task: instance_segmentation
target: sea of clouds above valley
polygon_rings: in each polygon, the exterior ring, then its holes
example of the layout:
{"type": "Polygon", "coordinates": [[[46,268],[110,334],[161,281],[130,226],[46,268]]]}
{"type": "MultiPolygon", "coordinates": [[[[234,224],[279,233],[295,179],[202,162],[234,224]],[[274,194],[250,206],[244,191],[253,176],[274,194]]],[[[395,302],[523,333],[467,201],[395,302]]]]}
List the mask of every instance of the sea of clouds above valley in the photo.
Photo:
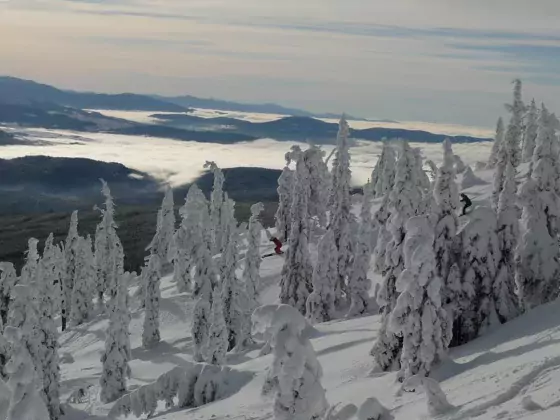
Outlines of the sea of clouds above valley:
{"type": "MultiPolygon", "coordinates": [[[[203,165],[207,160],[213,160],[221,167],[260,167],[280,170],[285,164],[284,156],[293,144],[298,144],[304,148],[306,144],[266,139],[227,145],[222,144],[181,141],[159,138],[98,133],[82,133],[60,130],[30,129],[15,129],[26,136],[32,143],[25,145],[13,145],[3,146],[0,150],[0,157],[6,159],[34,155],[43,155],[55,157],[86,158],[108,162],[117,162],[131,168],[145,172],[174,186],[190,182],[202,173],[203,165]]],[[[353,184],[360,185],[367,181],[375,164],[381,148],[381,142],[358,141],[351,149],[353,184]]],[[[453,149],[466,163],[473,166],[478,161],[486,160],[491,148],[491,142],[468,144],[456,144],[453,149]]],[[[411,146],[420,148],[427,159],[431,159],[437,164],[441,163],[442,151],[440,144],[411,143],[411,146]]],[[[328,145],[322,147],[328,155],[334,146],[328,145]]]]}

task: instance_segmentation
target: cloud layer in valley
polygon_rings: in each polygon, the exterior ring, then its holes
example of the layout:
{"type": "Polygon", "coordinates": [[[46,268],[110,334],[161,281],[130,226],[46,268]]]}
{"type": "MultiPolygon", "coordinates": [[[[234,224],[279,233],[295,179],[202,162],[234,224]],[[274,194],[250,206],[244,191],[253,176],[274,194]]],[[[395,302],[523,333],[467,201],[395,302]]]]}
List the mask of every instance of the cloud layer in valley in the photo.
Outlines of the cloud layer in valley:
{"type": "MultiPolygon", "coordinates": [[[[281,169],[284,165],[284,156],[293,143],[265,139],[232,145],[177,141],[167,139],[96,133],[76,133],[75,132],[42,130],[24,131],[36,144],[26,145],[2,146],[2,158],[13,158],[32,155],[46,155],[56,157],[83,157],[108,162],[119,162],[131,168],[146,172],[162,181],[166,181],[175,186],[190,182],[201,174],[205,162],[210,158],[222,167],[261,167],[275,169],[281,169]]],[[[359,142],[351,149],[353,184],[362,185],[369,178],[381,149],[381,142],[359,142]]],[[[490,141],[476,144],[455,144],[454,151],[468,164],[474,165],[478,161],[486,160],[491,148],[490,141]]],[[[411,143],[411,146],[421,148],[425,157],[439,164],[442,157],[441,144],[427,144],[411,143]]],[[[333,146],[324,146],[324,150],[329,153],[333,146]]],[[[301,148],[307,146],[300,143],[301,148]]]]}

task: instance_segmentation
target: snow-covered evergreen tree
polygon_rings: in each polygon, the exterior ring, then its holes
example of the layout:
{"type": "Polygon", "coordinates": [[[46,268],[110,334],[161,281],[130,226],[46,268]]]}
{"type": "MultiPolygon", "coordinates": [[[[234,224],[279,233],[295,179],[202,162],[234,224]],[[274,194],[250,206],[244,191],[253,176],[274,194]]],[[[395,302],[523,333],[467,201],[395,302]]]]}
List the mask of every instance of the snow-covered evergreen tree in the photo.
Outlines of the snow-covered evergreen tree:
{"type": "Polygon", "coordinates": [[[70,319],[73,325],[79,325],[89,320],[93,312],[93,298],[95,294],[96,286],[96,277],[94,257],[92,247],[92,240],[88,234],[87,238],[80,237],[78,243],[75,258],[75,272],[74,287],[72,293],[72,297],[70,319]]]}
{"type": "Polygon", "coordinates": [[[100,397],[102,402],[107,403],[111,402],[122,396],[127,391],[127,378],[130,377],[130,368],[128,363],[131,357],[130,339],[129,330],[130,316],[128,312],[128,285],[130,278],[130,273],[124,273],[116,282],[117,290],[113,303],[109,308],[110,313],[109,326],[106,333],[105,346],[105,350],[101,360],[103,368],[100,380],[100,397]]]}
{"type": "Polygon", "coordinates": [[[313,286],[313,291],[307,299],[307,304],[306,313],[308,318],[313,323],[319,323],[329,321],[333,319],[335,315],[335,308],[334,304],[335,296],[335,287],[337,279],[336,270],[336,266],[337,262],[336,257],[337,251],[332,230],[328,230],[320,241],[318,251],[318,260],[313,272],[312,282],[313,286]]]}
{"type": "Polygon", "coordinates": [[[456,155],[454,155],[455,165],[455,167],[456,173],[462,174],[467,168],[467,166],[463,161],[460,156],[456,155]]]}
{"type": "Polygon", "coordinates": [[[295,308],[288,305],[267,305],[256,309],[253,315],[253,332],[258,333],[263,333],[270,337],[273,350],[273,361],[269,376],[272,382],[276,384],[274,388],[275,398],[273,411],[275,420],[318,420],[325,412],[328,406],[325,395],[325,391],[321,385],[322,369],[318,361],[314,350],[306,334],[308,323],[295,308]]]}
{"type": "Polygon", "coordinates": [[[57,258],[53,241],[53,234],[50,234],[46,242],[44,252],[37,271],[37,279],[35,283],[38,308],[37,338],[40,342],[38,353],[34,356],[36,368],[42,372],[43,390],[43,396],[50,414],[50,420],[58,420],[62,413],[59,396],[60,388],[60,370],[58,352],[58,332],[54,320],[57,298],[59,291],[58,287],[54,282],[56,271],[57,258]]]}
{"type": "Polygon", "coordinates": [[[236,273],[237,266],[240,258],[238,246],[240,239],[240,230],[237,225],[237,222],[234,216],[234,201],[230,199],[226,195],[222,211],[223,225],[225,229],[223,233],[224,243],[224,248],[221,260],[220,279],[222,284],[221,289],[224,311],[224,319],[227,329],[228,343],[227,350],[231,350],[236,347],[241,350],[248,338],[242,333],[248,330],[243,324],[250,321],[245,314],[249,312],[250,300],[245,289],[245,284],[241,282],[236,273]]]}
{"type": "Polygon", "coordinates": [[[221,214],[224,197],[223,187],[225,180],[222,170],[217,166],[215,162],[207,161],[204,166],[212,172],[214,177],[213,188],[211,193],[209,214],[210,220],[210,231],[212,243],[212,255],[217,254],[222,252],[223,246],[223,241],[222,237],[223,227],[221,224],[221,214]]]}
{"type": "Polygon", "coordinates": [[[403,338],[403,346],[401,358],[401,376],[406,379],[416,374],[428,376],[434,366],[442,360],[447,351],[451,338],[451,325],[448,315],[442,306],[441,290],[443,285],[441,279],[437,274],[436,257],[434,250],[434,233],[428,216],[419,216],[409,219],[406,225],[407,234],[404,249],[405,269],[400,275],[397,281],[396,288],[400,293],[395,306],[390,316],[390,329],[403,338]]]}
{"type": "Polygon", "coordinates": [[[312,289],[311,281],[313,268],[310,259],[308,245],[309,230],[308,205],[310,190],[308,175],[301,151],[294,150],[293,157],[296,162],[296,176],[291,216],[292,224],[289,239],[289,247],[287,251],[281,277],[280,290],[280,301],[294,307],[304,315],[306,310],[306,301],[312,289]]]}
{"type": "Polygon", "coordinates": [[[457,295],[460,291],[459,279],[454,275],[450,276],[451,267],[458,262],[454,246],[456,236],[458,228],[458,218],[456,214],[459,204],[459,196],[455,172],[452,146],[450,140],[446,139],[443,144],[443,163],[438,169],[434,187],[433,194],[436,205],[436,215],[434,247],[436,267],[436,275],[442,280],[441,293],[442,304],[448,314],[451,322],[458,310],[457,303],[457,295]]]}
{"type": "Polygon", "coordinates": [[[352,256],[353,252],[352,245],[351,226],[354,220],[351,210],[350,182],[351,178],[349,146],[349,127],[344,115],[339,122],[339,129],[337,139],[337,149],[333,166],[333,180],[336,181],[331,192],[332,197],[332,204],[330,216],[330,228],[333,232],[338,255],[338,277],[335,292],[335,306],[338,308],[342,306],[344,302],[344,297],[347,293],[347,277],[350,275],[352,267],[352,256]]]}
{"type": "Polygon", "coordinates": [[[282,172],[278,180],[278,186],[277,190],[279,199],[278,206],[275,216],[275,225],[278,237],[282,241],[287,241],[291,227],[291,220],[290,216],[293,197],[294,180],[295,176],[294,171],[289,166],[290,160],[288,152],[287,157],[287,163],[282,172]]]}
{"type": "Polygon", "coordinates": [[[385,271],[385,259],[387,246],[392,237],[387,225],[390,216],[389,209],[389,204],[390,192],[387,192],[384,196],[380,206],[374,215],[373,224],[374,228],[377,229],[377,239],[373,253],[374,267],[375,272],[382,275],[385,271]]]}
{"type": "Polygon", "coordinates": [[[158,254],[152,253],[149,258],[146,273],[143,273],[145,285],[145,305],[144,303],[145,312],[142,336],[142,344],[144,348],[151,348],[158,344],[160,340],[159,321],[160,281],[161,275],[160,271],[161,265],[158,254]]]}
{"type": "MultiPolygon", "coordinates": [[[[417,172],[417,182],[420,187],[425,191],[429,190],[431,183],[429,178],[426,172],[424,171],[423,166],[422,150],[419,148],[414,148],[413,151],[415,157],[416,163],[415,167],[417,172]]],[[[459,158],[456,155],[455,158],[459,158]]]]}
{"type": "Polygon", "coordinates": [[[117,226],[114,220],[114,216],[115,208],[109,187],[105,181],[101,180],[102,184],[102,193],[105,198],[104,208],[100,210],[102,217],[101,221],[97,227],[95,237],[95,264],[97,272],[97,279],[98,303],[102,308],[104,294],[109,297],[110,306],[114,304],[118,291],[118,280],[122,277],[124,270],[124,254],[122,246],[116,230],[117,226]]]}
{"type": "Polygon", "coordinates": [[[551,236],[547,221],[547,210],[551,203],[549,194],[543,194],[535,180],[530,178],[525,181],[520,190],[519,198],[523,208],[521,221],[522,233],[518,247],[516,259],[517,263],[516,281],[520,300],[523,306],[527,310],[544,303],[552,301],[558,297],[560,288],[560,264],[560,257],[556,238],[551,236]]]}
{"type": "Polygon", "coordinates": [[[388,230],[391,235],[391,239],[386,245],[386,256],[384,276],[383,282],[377,295],[377,301],[381,309],[382,317],[382,323],[377,340],[371,352],[379,368],[384,371],[393,367],[398,360],[401,347],[400,339],[388,329],[389,316],[395,305],[397,297],[396,281],[404,268],[403,248],[406,232],[405,225],[408,219],[416,215],[422,199],[422,189],[417,183],[416,159],[408,143],[404,141],[402,145],[402,150],[398,159],[394,187],[390,195],[388,207],[391,215],[388,224],[388,230]]]}
{"type": "Polygon", "coordinates": [[[207,234],[205,231],[209,219],[208,210],[208,203],[202,192],[195,183],[189,189],[185,202],[179,211],[180,215],[182,219],[180,227],[175,234],[174,239],[174,279],[180,292],[185,292],[190,289],[192,280],[191,273],[197,261],[197,254],[200,244],[204,241],[207,234]]]}
{"type": "MultiPolygon", "coordinates": [[[[13,299],[8,316],[8,321],[7,326],[19,329],[21,333],[21,341],[29,353],[35,367],[39,385],[43,385],[43,364],[45,359],[43,355],[44,350],[42,342],[43,338],[41,331],[39,319],[40,317],[40,303],[38,286],[36,281],[37,275],[41,273],[36,273],[33,280],[26,284],[17,284],[13,289],[12,299],[13,299]]],[[[36,271],[41,271],[38,265],[36,271]]]]}
{"type": "Polygon", "coordinates": [[[496,165],[498,158],[498,153],[503,144],[505,131],[504,125],[502,117],[500,117],[497,122],[496,131],[493,144],[487,166],[488,169],[493,169],[496,165]]]}
{"type": "Polygon", "coordinates": [[[76,278],[76,270],[78,246],[79,237],[78,232],[78,211],[74,211],[71,216],[69,229],[64,246],[65,270],[62,280],[62,330],[64,331],[72,309],[72,295],[76,278]]]}
{"type": "MultiPolygon", "coordinates": [[[[257,298],[260,284],[260,266],[262,259],[260,255],[260,246],[262,227],[261,223],[259,221],[259,217],[264,209],[264,205],[261,203],[257,203],[251,206],[251,216],[249,220],[247,241],[248,245],[247,251],[245,257],[245,262],[243,274],[243,280],[245,284],[247,295],[251,302],[255,302],[257,298]]],[[[252,303],[252,309],[256,308],[255,303],[252,303]]]]}
{"type": "Polygon", "coordinates": [[[221,291],[219,287],[216,287],[213,293],[211,313],[209,324],[208,340],[206,356],[206,362],[211,364],[220,365],[225,364],[225,358],[228,348],[228,332],[224,318],[224,308],[221,291]]]}
{"type": "Polygon", "coordinates": [[[371,175],[371,181],[374,197],[381,197],[391,190],[394,184],[396,156],[393,147],[384,141],[381,154],[371,175]]]}
{"type": "Polygon", "coordinates": [[[535,147],[537,134],[538,130],[538,118],[539,114],[534,98],[528,108],[525,118],[525,129],[523,135],[522,162],[531,162],[533,155],[535,147]]]}
{"type": "Polygon", "coordinates": [[[467,225],[460,232],[463,246],[462,255],[463,266],[465,270],[462,281],[462,295],[459,302],[461,313],[454,328],[454,343],[463,344],[475,338],[486,328],[498,322],[493,288],[501,255],[497,233],[497,221],[496,214],[492,209],[485,207],[478,207],[471,213],[471,217],[467,225]]]}
{"type": "Polygon", "coordinates": [[[361,315],[368,312],[369,308],[369,291],[371,287],[371,282],[368,278],[368,272],[370,267],[372,252],[372,220],[371,213],[372,185],[367,184],[364,189],[360,218],[359,231],[353,263],[352,272],[348,280],[348,288],[351,300],[351,304],[347,316],[351,317],[361,315]]]}
{"type": "Polygon", "coordinates": [[[172,259],[172,254],[173,238],[175,231],[175,221],[173,190],[169,187],[167,187],[160,210],[158,211],[156,232],[150,244],[147,249],[158,255],[160,264],[163,266],[164,264],[172,259]]]}
{"type": "Polygon", "coordinates": [[[505,177],[505,173],[508,163],[511,163],[513,158],[513,153],[511,149],[511,143],[503,141],[501,145],[496,157],[495,169],[494,173],[492,202],[493,206],[492,206],[497,212],[499,201],[500,195],[504,187],[505,177]]]}
{"type": "Polygon", "coordinates": [[[0,280],[0,319],[3,325],[7,324],[9,309],[10,309],[12,292],[17,282],[17,275],[14,267],[12,263],[6,262],[0,262],[0,273],[1,271],[0,280]]]}
{"type": "Polygon", "coordinates": [[[521,163],[521,145],[523,134],[523,118],[526,108],[522,100],[522,82],[518,79],[514,81],[514,97],[513,104],[506,105],[506,107],[512,114],[505,133],[504,142],[507,143],[509,152],[511,155],[511,162],[515,168],[521,163]]]}
{"type": "Polygon", "coordinates": [[[28,248],[26,252],[25,262],[23,268],[22,266],[21,275],[19,281],[20,284],[29,285],[35,281],[36,277],[36,273],[40,257],[37,247],[39,241],[35,238],[30,238],[28,241],[28,248]]]}
{"type": "Polygon", "coordinates": [[[520,314],[518,298],[515,289],[515,252],[517,247],[519,236],[518,208],[516,204],[517,197],[516,196],[517,187],[515,179],[515,170],[511,162],[508,162],[505,173],[505,178],[503,188],[500,196],[497,215],[498,229],[498,234],[501,256],[498,266],[496,279],[494,281],[493,292],[496,309],[499,320],[503,323],[510,320],[520,314]]]}
{"type": "Polygon", "coordinates": [[[556,119],[554,115],[549,113],[546,107],[543,104],[539,117],[539,124],[537,137],[532,162],[532,177],[535,181],[540,194],[545,205],[544,211],[546,215],[546,221],[549,232],[552,237],[556,237],[559,232],[559,219],[560,204],[558,198],[558,194],[557,187],[560,175],[560,165],[558,145],[558,140],[555,134],[556,119]]]}
{"type": "MultiPolygon", "coordinates": [[[[218,275],[216,266],[211,254],[209,236],[204,230],[202,233],[203,240],[199,244],[196,255],[196,262],[194,278],[193,296],[198,299],[194,309],[192,321],[191,334],[193,338],[194,346],[194,359],[197,361],[202,361],[205,348],[207,343],[212,301],[212,293],[217,284],[217,279],[218,275]]],[[[208,222],[204,225],[209,230],[208,222]]]]}
{"type": "Polygon", "coordinates": [[[303,159],[309,175],[310,195],[308,206],[308,210],[309,218],[315,220],[319,226],[324,227],[327,223],[327,207],[329,199],[330,189],[330,176],[328,168],[324,160],[325,152],[319,147],[315,145],[311,145],[308,149],[303,152],[303,159]]]}
{"type": "Polygon", "coordinates": [[[6,366],[6,370],[9,377],[7,384],[11,391],[10,402],[7,415],[6,420],[40,420],[53,419],[52,415],[49,411],[41,395],[41,383],[36,374],[36,368],[30,355],[26,347],[22,334],[17,328],[7,326],[3,334],[10,343],[11,349],[10,353],[11,357],[6,366]]]}

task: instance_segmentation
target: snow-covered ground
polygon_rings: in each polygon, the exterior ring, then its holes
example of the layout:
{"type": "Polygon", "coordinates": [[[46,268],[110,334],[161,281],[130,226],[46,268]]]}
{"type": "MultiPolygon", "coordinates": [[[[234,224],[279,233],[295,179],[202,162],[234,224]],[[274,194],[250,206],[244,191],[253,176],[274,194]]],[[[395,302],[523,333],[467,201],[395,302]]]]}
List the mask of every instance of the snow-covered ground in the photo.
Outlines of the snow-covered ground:
{"type": "MultiPolygon", "coordinates": [[[[452,349],[447,360],[432,374],[440,383],[454,409],[438,419],[457,420],[477,418],[493,420],[516,419],[558,420],[560,416],[560,301],[540,307],[462,347],[452,349]]],[[[424,391],[400,393],[395,373],[375,374],[371,372],[373,361],[369,353],[379,327],[379,316],[373,315],[349,320],[342,320],[316,325],[317,333],[310,339],[324,370],[323,383],[330,404],[353,403],[358,406],[368,398],[376,397],[389,409],[396,420],[428,419],[424,391]]],[[[170,276],[165,276],[161,283],[161,343],[153,350],[144,350],[141,345],[143,310],[138,309],[138,302],[132,299],[131,345],[132,351],[130,391],[152,382],[162,374],[176,367],[187,367],[192,360],[192,342],[190,334],[190,323],[194,302],[190,294],[179,294],[170,276]]],[[[66,418],[73,420],[105,418],[111,406],[99,403],[97,396],[101,371],[100,357],[103,350],[108,321],[101,316],[86,324],[70,329],[61,336],[63,400],[78,388],[92,385],[85,402],[72,405],[66,418]]],[[[257,347],[245,353],[227,356],[230,369],[246,373],[238,377],[251,379],[230,383],[230,397],[192,409],[167,409],[161,403],[154,418],[170,420],[272,419],[272,400],[261,397],[261,388],[273,356],[260,356],[257,347]]],[[[275,256],[262,260],[261,279],[260,301],[264,304],[277,302],[283,258],[275,256]]],[[[475,172],[486,183],[465,190],[477,206],[484,204],[491,195],[491,171],[475,172]]],[[[271,247],[263,235],[261,253],[270,252],[271,247]]],[[[380,280],[371,273],[374,282],[380,280]]],[[[136,286],[131,286],[132,295],[136,286]]]]}

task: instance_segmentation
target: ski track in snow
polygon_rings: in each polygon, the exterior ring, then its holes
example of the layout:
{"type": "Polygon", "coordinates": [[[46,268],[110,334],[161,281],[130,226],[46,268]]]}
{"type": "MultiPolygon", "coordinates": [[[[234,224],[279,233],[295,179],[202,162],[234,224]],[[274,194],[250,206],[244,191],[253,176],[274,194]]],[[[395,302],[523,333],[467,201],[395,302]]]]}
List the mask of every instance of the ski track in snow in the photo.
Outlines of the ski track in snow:
{"type": "MultiPolygon", "coordinates": [[[[459,420],[472,419],[495,420],[525,419],[534,420],[559,420],[560,413],[560,303],[556,302],[538,308],[504,325],[489,331],[483,336],[467,345],[450,350],[449,359],[434,371],[433,377],[438,380],[455,410],[437,418],[443,420],[459,420]]],[[[318,325],[311,341],[324,371],[322,382],[330,404],[352,403],[358,406],[368,398],[375,397],[390,410],[396,420],[429,419],[423,391],[397,395],[400,386],[394,373],[371,374],[373,363],[369,353],[379,327],[379,316],[371,315],[349,320],[341,319],[318,325]]],[[[132,377],[129,382],[130,391],[154,381],[160,375],[178,366],[185,366],[192,361],[192,341],[190,335],[190,322],[194,301],[189,293],[178,293],[170,275],[162,278],[160,323],[162,342],[154,350],[144,350],[141,346],[143,313],[135,298],[131,298],[131,315],[132,377]]],[[[75,361],[67,360],[61,364],[63,402],[79,387],[90,386],[91,401],[82,404],[71,404],[63,420],[96,420],[105,418],[111,406],[100,403],[98,397],[101,368],[100,358],[103,351],[107,320],[99,315],[81,327],[72,327],[61,335],[61,355],[69,353],[75,361]]],[[[252,380],[245,384],[233,385],[235,393],[225,399],[191,409],[166,409],[161,403],[154,418],[165,420],[271,420],[273,399],[261,397],[261,387],[273,356],[259,356],[260,345],[243,353],[228,355],[227,362],[232,369],[252,373],[252,380]]],[[[284,260],[281,256],[263,259],[261,270],[260,299],[262,304],[276,303],[278,299],[280,274],[284,260]]],[[[465,190],[476,206],[484,205],[491,196],[491,171],[476,172],[486,183],[465,190]]],[[[263,255],[271,247],[263,233],[261,248],[263,255]]],[[[316,242],[311,240],[311,256],[316,260],[316,242]]],[[[369,272],[373,282],[379,282],[381,278],[369,272]]],[[[375,199],[374,210],[380,203],[375,199]]],[[[138,285],[131,285],[132,293],[138,285]]],[[[461,222],[468,222],[468,215],[461,222]]]]}

